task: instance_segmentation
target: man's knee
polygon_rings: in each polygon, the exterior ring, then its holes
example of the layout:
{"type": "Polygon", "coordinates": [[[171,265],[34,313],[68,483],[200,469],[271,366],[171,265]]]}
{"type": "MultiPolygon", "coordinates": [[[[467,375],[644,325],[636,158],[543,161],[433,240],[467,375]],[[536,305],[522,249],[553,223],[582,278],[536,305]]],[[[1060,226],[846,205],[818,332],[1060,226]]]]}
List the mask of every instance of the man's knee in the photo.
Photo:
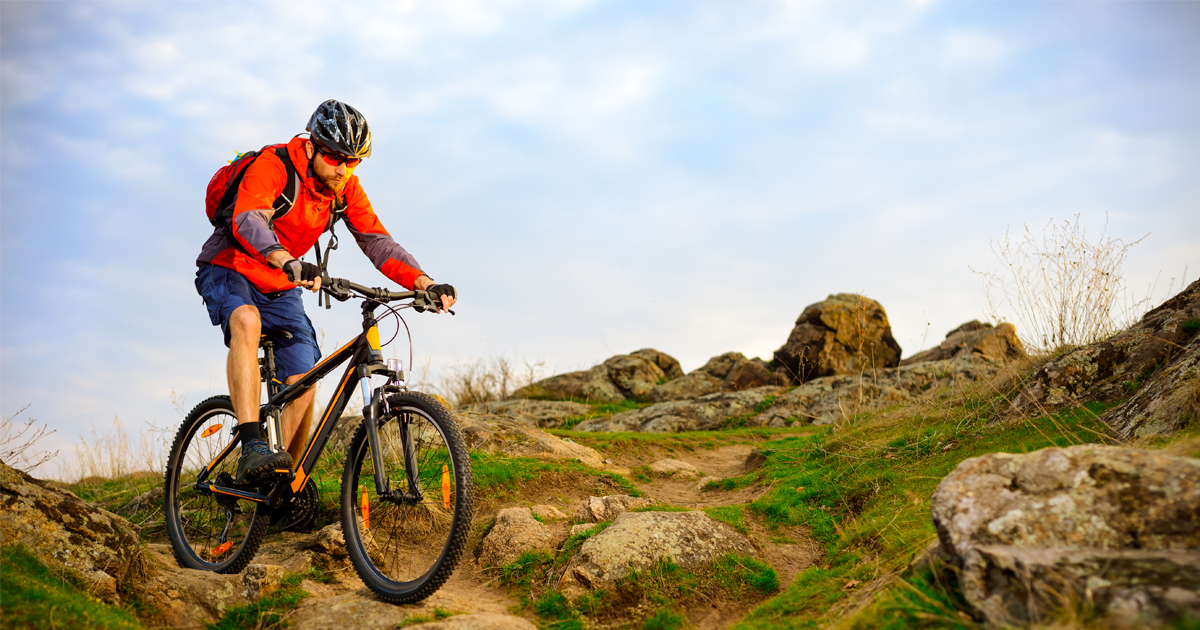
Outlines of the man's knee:
{"type": "Polygon", "coordinates": [[[247,341],[252,339],[256,344],[261,333],[261,318],[257,307],[250,305],[242,305],[235,309],[230,315],[228,322],[232,344],[235,340],[247,341]]]}

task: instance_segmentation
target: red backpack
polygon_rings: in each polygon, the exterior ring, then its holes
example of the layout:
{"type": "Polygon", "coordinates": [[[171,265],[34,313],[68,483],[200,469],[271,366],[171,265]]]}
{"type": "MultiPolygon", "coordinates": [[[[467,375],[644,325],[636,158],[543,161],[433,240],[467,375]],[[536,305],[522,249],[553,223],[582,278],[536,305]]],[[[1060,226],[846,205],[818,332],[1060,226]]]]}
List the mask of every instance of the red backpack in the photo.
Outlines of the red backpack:
{"type": "MultiPolygon", "coordinates": [[[[241,153],[227,165],[219,169],[211,179],[207,189],[206,202],[206,213],[211,224],[215,227],[228,227],[231,222],[236,201],[238,189],[246,171],[258,156],[269,150],[273,150],[285,166],[287,173],[287,182],[283,190],[273,204],[275,212],[271,220],[277,220],[289,212],[299,192],[299,176],[288,154],[286,144],[264,146],[261,150],[241,153]]],[[[236,245],[236,241],[230,240],[236,245]]]]}

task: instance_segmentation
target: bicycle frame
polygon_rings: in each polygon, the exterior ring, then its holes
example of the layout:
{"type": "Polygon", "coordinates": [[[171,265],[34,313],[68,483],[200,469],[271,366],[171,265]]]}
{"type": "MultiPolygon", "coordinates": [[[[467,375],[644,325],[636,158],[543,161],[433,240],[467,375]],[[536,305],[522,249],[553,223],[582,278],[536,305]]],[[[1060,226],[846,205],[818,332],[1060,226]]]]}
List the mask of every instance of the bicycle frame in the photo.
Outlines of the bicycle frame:
{"type": "MultiPolygon", "coordinates": [[[[371,390],[369,378],[379,372],[395,379],[398,375],[387,368],[383,361],[374,310],[379,304],[367,299],[363,304],[363,332],[321,361],[292,384],[284,385],[274,378],[273,358],[269,347],[266,356],[267,367],[268,401],[260,407],[260,419],[267,421],[273,447],[277,446],[276,439],[281,433],[280,412],[283,406],[295,400],[346,361],[350,361],[311,439],[308,443],[289,483],[278,482],[268,495],[216,485],[206,480],[209,472],[234,449],[235,440],[215,458],[197,478],[197,486],[206,485],[209,490],[276,507],[288,486],[294,494],[300,491],[316,464],[353,393],[353,381],[358,378],[364,397],[364,417],[375,466],[376,489],[380,497],[393,496],[380,458],[377,421],[383,391],[401,389],[391,384],[371,390]]],[[[406,452],[406,473],[410,488],[418,488],[416,464],[411,459],[411,452],[406,452]]],[[[420,500],[420,496],[410,496],[406,494],[394,498],[404,500],[420,500]]],[[[402,435],[407,435],[407,427],[401,426],[402,435]]]]}

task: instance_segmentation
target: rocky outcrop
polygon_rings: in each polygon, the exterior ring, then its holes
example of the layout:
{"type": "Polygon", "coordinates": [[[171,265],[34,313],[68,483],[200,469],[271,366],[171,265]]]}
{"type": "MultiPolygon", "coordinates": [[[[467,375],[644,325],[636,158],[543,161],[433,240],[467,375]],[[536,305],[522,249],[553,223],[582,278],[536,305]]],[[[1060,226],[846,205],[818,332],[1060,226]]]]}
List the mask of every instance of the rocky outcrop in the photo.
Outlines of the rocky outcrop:
{"type": "Polygon", "coordinates": [[[109,602],[119,602],[120,592],[144,580],[149,569],[143,555],[136,528],[120,516],[91,505],[75,496],[0,462],[0,541],[3,545],[22,544],[48,566],[65,568],[78,574],[87,582],[93,594],[109,602]]]}
{"type": "Polygon", "coordinates": [[[683,375],[678,361],[662,352],[648,348],[626,355],[617,355],[588,370],[557,375],[519,389],[512,394],[512,398],[527,399],[549,399],[586,401],[592,403],[617,402],[630,398],[646,397],[655,386],[683,375]]]}
{"type": "Polygon", "coordinates": [[[1116,402],[1127,399],[1125,403],[1106,412],[1101,418],[1122,438],[1142,437],[1172,432],[1200,420],[1200,281],[1196,281],[1182,292],[1148,313],[1135,325],[1105,341],[1072,349],[1049,361],[1034,373],[1010,407],[1006,416],[1040,414],[1088,401],[1116,402]]]}
{"type": "Polygon", "coordinates": [[[721,392],[725,381],[712,375],[698,370],[672,381],[659,385],[652,389],[647,398],[653,402],[662,402],[693,399],[713,393],[721,392]]]}
{"type": "Polygon", "coordinates": [[[1094,445],[1052,448],[1024,455],[998,453],[965,460],[939,484],[932,498],[932,513],[942,550],[961,570],[960,582],[967,601],[993,625],[1050,621],[1066,605],[1088,604],[1107,618],[1107,626],[1128,627],[1163,624],[1184,614],[1200,615],[1200,461],[1140,450],[1094,445]]]}
{"type": "Polygon", "coordinates": [[[713,519],[703,512],[626,512],[619,515],[606,530],[587,539],[570,563],[562,581],[562,592],[569,597],[575,597],[591,589],[607,588],[631,571],[648,569],[662,558],[668,558],[685,569],[693,569],[706,565],[724,553],[753,554],[754,549],[748,540],[728,526],[713,519]]]}
{"type": "Polygon", "coordinates": [[[898,366],[902,350],[893,337],[885,311],[878,302],[856,294],[832,294],[824,301],[809,305],[798,318],[785,344],[774,353],[774,364],[784,370],[796,384],[820,377],[838,375],[856,375],[872,369],[898,366]]]}
{"type": "Polygon", "coordinates": [[[514,507],[500,510],[497,515],[495,525],[480,544],[477,562],[480,567],[503,567],[515,561],[523,552],[530,551],[553,555],[561,538],[545,525],[534,518],[529,508],[514,507]]]}
{"type": "Polygon", "coordinates": [[[574,520],[579,523],[594,523],[613,520],[622,513],[653,505],[654,501],[650,499],[625,495],[610,495],[601,497],[590,497],[575,513],[574,520]]]}
{"type": "Polygon", "coordinates": [[[530,457],[540,459],[577,461],[596,468],[617,470],[606,463],[601,455],[593,449],[569,440],[557,437],[523,422],[510,417],[472,412],[464,412],[456,415],[469,448],[511,457],[530,457]]]}
{"type": "Polygon", "coordinates": [[[677,479],[698,479],[701,475],[700,471],[692,464],[676,459],[667,458],[653,462],[649,465],[649,469],[652,473],[677,479]]]}
{"type": "Polygon", "coordinates": [[[659,385],[651,389],[647,397],[651,402],[662,402],[694,399],[705,395],[722,391],[738,391],[770,385],[785,386],[790,383],[786,375],[771,371],[767,363],[759,359],[748,359],[740,352],[728,352],[710,359],[705,365],[686,375],[659,385]]]}
{"type": "Polygon", "coordinates": [[[578,402],[522,399],[510,399],[501,401],[493,401],[463,406],[456,411],[463,412],[471,412],[507,416],[543,428],[556,428],[569,417],[586,414],[591,408],[587,405],[578,402]]]}
{"type": "Polygon", "coordinates": [[[976,354],[994,361],[1017,360],[1028,356],[1016,333],[1015,327],[1008,323],[1002,323],[996,326],[973,319],[948,332],[939,346],[918,353],[900,362],[901,366],[928,361],[944,361],[954,359],[965,354],[976,354]]]}
{"type": "Polygon", "coordinates": [[[577,425],[574,430],[587,432],[606,431],[632,431],[666,433],[688,431],[720,429],[729,419],[753,414],[760,403],[768,396],[782,394],[785,388],[768,386],[737,392],[722,392],[703,396],[695,400],[659,403],[644,408],[585,421],[577,425]]]}

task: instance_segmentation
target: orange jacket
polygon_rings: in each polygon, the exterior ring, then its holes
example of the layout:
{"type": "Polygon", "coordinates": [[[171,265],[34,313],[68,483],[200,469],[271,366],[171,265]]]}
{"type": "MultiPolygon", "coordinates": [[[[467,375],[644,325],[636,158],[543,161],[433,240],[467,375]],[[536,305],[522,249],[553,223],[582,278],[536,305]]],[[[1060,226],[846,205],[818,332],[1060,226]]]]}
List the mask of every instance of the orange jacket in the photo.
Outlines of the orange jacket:
{"type": "MultiPolygon", "coordinates": [[[[306,151],[307,139],[296,137],[287,144],[288,153],[300,177],[300,191],[290,210],[277,220],[273,220],[273,203],[287,184],[287,173],[284,165],[274,151],[265,151],[248,167],[240,184],[234,209],[231,234],[241,246],[242,251],[229,242],[226,230],[219,226],[204,244],[197,263],[210,263],[232,269],[242,274],[264,293],[286,290],[294,287],[282,270],[269,266],[265,256],[281,248],[297,259],[311,250],[328,225],[330,212],[335,200],[334,193],[320,184],[309,167],[306,151]]],[[[361,249],[379,270],[390,279],[408,289],[423,272],[414,258],[392,239],[375,214],[355,175],[351,175],[342,192],[345,203],[345,223],[361,249]]]]}

